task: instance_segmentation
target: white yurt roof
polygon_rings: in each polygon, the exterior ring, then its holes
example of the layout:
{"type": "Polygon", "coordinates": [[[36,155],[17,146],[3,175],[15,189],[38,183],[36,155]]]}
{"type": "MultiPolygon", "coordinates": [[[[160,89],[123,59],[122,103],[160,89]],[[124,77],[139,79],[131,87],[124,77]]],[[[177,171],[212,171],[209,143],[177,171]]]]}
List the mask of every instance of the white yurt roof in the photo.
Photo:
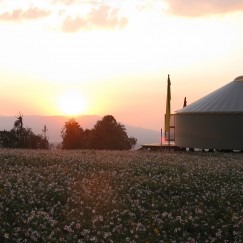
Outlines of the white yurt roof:
{"type": "Polygon", "coordinates": [[[243,112],[243,76],[240,76],[236,78],[231,82],[209,94],[187,106],[181,109],[176,112],[177,114],[190,113],[229,113],[227,112],[234,113],[239,113],[243,112]]]}

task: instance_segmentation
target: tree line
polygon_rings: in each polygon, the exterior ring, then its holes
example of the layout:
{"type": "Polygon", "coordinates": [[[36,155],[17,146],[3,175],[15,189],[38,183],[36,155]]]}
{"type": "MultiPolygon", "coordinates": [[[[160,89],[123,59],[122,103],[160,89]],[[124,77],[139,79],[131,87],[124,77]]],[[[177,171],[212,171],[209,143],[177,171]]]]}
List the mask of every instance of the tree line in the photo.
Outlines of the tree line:
{"type": "Polygon", "coordinates": [[[102,120],[98,120],[93,129],[88,129],[84,130],[77,121],[73,118],[66,122],[62,130],[61,134],[63,140],[61,146],[64,149],[92,149],[123,150],[127,150],[132,148],[137,144],[137,139],[133,137],[128,137],[125,126],[117,122],[115,118],[111,115],[106,115],[108,116],[104,116],[102,120]]]}
{"type": "MultiPolygon", "coordinates": [[[[61,133],[62,141],[58,148],[67,149],[96,149],[119,150],[128,150],[134,147],[137,143],[137,139],[133,137],[128,137],[125,126],[117,122],[115,118],[111,115],[103,116],[103,119],[97,121],[93,129],[83,129],[79,123],[73,118],[67,121],[62,129],[61,133]]],[[[42,134],[37,135],[29,128],[25,128],[23,124],[23,115],[19,114],[16,118],[13,128],[9,131],[0,131],[0,147],[7,148],[15,148],[38,149],[48,149],[50,146],[49,142],[47,138],[47,129],[45,125],[42,131],[42,134]]]]}
{"type": "Polygon", "coordinates": [[[23,125],[23,115],[19,113],[19,114],[16,118],[13,128],[9,131],[3,130],[5,131],[0,131],[0,147],[7,148],[15,148],[36,149],[48,149],[49,147],[49,143],[46,135],[47,129],[45,125],[42,131],[43,133],[44,134],[37,135],[30,129],[32,128],[25,128],[23,125]]]}

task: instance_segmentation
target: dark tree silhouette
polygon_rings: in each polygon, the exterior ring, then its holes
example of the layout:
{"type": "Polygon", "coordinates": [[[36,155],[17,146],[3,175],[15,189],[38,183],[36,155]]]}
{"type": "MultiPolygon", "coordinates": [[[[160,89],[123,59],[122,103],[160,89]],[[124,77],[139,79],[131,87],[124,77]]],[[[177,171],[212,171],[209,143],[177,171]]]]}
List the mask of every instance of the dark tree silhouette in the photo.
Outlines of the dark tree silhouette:
{"type": "Polygon", "coordinates": [[[16,117],[16,119],[14,123],[14,127],[13,129],[15,133],[16,138],[15,141],[15,147],[20,148],[24,148],[26,143],[25,138],[26,140],[26,135],[28,135],[24,132],[23,123],[23,113],[22,115],[19,111],[19,113],[16,117]]]}
{"type": "Polygon", "coordinates": [[[20,111],[18,116],[16,116],[16,120],[17,119],[14,123],[14,128],[18,130],[24,129],[23,128],[23,114],[20,113],[20,111]]]}
{"type": "Polygon", "coordinates": [[[90,145],[91,143],[91,148],[98,149],[120,150],[125,150],[130,149],[135,145],[137,140],[134,138],[129,138],[126,132],[126,130],[125,126],[117,122],[115,118],[111,115],[106,115],[108,116],[103,117],[103,119],[98,121],[94,127],[92,131],[90,145]]]}
{"type": "Polygon", "coordinates": [[[23,116],[20,112],[19,114],[16,118],[18,119],[14,122],[14,128],[9,131],[0,131],[0,147],[9,148],[28,148],[35,149],[39,148],[44,149],[48,149],[49,147],[49,143],[46,138],[45,136],[45,139],[42,135],[38,135],[34,134],[30,128],[24,128],[23,123],[23,116]]]}
{"type": "Polygon", "coordinates": [[[134,148],[137,143],[137,139],[133,137],[130,137],[129,139],[129,143],[132,149],[133,148],[134,148]]]}
{"type": "Polygon", "coordinates": [[[84,146],[84,131],[80,126],[78,122],[73,118],[70,119],[70,120],[66,122],[61,132],[61,135],[63,139],[62,144],[62,148],[65,149],[76,149],[83,148],[84,146]]]}
{"type": "Polygon", "coordinates": [[[137,139],[133,137],[128,137],[125,126],[124,126],[117,122],[113,116],[107,115],[101,120],[97,121],[97,122],[92,130],[87,129],[84,131],[81,127],[79,123],[73,118],[66,122],[62,130],[61,134],[63,139],[61,147],[64,149],[96,149],[119,150],[127,150],[132,148],[136,145],[137,139]]]}
{"type": "Polygon", "coordinates": [[[1,131],[0,132],[0,147],[7,148],[13,148],[17,147],[17,139],[16,134],[14,129],[10,130],[12,131],[5,131],[7,130],[1,131]]]}
{"type": "Polygon", "coordinates": [[[14,128],[13,128],[15,132],[16,138],[16,145],[14,146],[19,147],[24,147],[25,140],[24,142],[25,137],[23,133],[23,113],[22,115],[19,111],[19,113],[16,117],[16,121],[14,123],[14,128]]]}

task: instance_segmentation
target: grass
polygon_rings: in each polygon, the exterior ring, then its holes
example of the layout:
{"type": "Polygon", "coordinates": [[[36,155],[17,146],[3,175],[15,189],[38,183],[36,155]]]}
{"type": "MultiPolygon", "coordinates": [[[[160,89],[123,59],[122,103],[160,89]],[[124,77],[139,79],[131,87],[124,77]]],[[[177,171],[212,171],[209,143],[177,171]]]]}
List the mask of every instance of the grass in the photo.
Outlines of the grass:
{"type": "Polygon", "coordinates": [[[116,151],[61,151],[7,150],[1,149],[0,157],[0,242],[242,242],[243,235],[243,154],[166,152],[116,151]]]}

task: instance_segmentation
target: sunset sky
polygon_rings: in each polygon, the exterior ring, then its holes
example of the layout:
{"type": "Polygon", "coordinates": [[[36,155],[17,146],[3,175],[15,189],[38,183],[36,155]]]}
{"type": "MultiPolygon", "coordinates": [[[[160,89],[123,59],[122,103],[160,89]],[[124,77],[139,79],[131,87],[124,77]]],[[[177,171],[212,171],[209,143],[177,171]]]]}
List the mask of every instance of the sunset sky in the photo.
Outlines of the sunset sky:
{"type": "Polygon", "coordinates": [[[20,0],[0,0],[0,115],[16,116],[20,110],[24,115],[64,115],[73,113],[104,115],[111,114],[120,122],[127,124],[158,130],[162,127],[165,110],[167,75],[171,74],[172,112],[182,108],[184,97],[187,96],[188,104],[217,89],[243,74],[243,0],[205,0],[201,1],[189,0],[20,0]]]}

